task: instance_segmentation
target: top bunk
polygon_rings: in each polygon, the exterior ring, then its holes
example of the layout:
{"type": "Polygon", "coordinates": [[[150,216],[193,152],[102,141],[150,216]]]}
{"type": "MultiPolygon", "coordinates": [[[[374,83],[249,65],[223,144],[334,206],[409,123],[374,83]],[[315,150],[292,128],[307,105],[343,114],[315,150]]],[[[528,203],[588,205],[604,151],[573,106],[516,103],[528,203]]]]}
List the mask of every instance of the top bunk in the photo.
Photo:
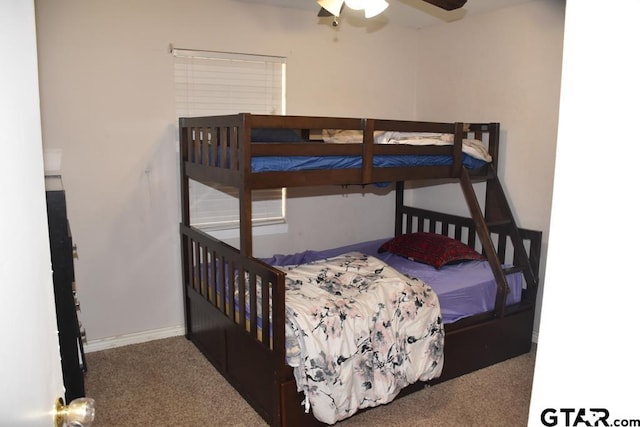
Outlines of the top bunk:
{"type": "Polygon", "coordinates": [[[351,118],[240,114],[233,115],[181,118],[179,122],[183,176],[205,184],[223,184],[247,190],[286,187],[324,185],[362,185],[424,179],[457,179],[463,167],[476,179],[488,178],[495,171],[498,155],[499,123],[448,123],[351,118]]]}

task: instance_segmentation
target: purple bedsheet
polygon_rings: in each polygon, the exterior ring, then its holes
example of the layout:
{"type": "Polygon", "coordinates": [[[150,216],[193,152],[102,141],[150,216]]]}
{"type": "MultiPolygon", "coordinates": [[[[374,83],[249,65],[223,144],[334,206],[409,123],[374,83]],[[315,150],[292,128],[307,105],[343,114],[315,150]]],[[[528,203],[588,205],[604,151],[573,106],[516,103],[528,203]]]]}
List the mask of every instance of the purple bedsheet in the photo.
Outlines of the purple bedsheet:
{"type": "MultiPolygon", "coordinates": [[[[343,254],[347,252],[357,251],[374,256],[390,265],[399,271],[410,276],[419,278],[431,286],[438,295],[444,323],[452,323],[465,317],[493,310],[495,305],[496,283],[488,261],[472,261],[446,266],[439,270],[426,264],[418,263],[390,253],[378,253],[378,249],[387,239],[380,239],[321,251],[309,250],[295,254],[285,255],[276,255],[263,261],[275,266],[296,265],[343,254]]],[[[507,299],[507,305],[519,302],[521,298],[523,279],[521,273],[507,274],[507,280],[510,290],[507,299]]]]}

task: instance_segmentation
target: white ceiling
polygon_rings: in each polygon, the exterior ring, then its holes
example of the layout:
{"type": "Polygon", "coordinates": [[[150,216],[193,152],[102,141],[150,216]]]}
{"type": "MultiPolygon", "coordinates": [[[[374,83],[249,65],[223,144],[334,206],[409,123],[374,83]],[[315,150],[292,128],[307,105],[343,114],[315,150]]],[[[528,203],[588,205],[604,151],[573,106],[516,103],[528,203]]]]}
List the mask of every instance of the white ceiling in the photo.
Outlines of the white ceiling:
{"type": "MultiPolygon", "coordinates": [[[[522,3],[533,0],[468,0],[466,5],[462,8],[454,11],[445,11],[421,0],[388,0],[389,6],[385,12],[372,20],[379,22],[416,28],[420,28],[447,22],[453,22],[468,16],[479,14],[522,3]]],[[[307,10],[315,15],[320,9],[315,0],[235,0],[241,2],[262,4],[288,8],[307,10]]],[[[364,20],[362,11],[352,11],[345,7],[341,20],[364,20]]],[[[322,18],[330,21],[332,18],[322,18]]]]}

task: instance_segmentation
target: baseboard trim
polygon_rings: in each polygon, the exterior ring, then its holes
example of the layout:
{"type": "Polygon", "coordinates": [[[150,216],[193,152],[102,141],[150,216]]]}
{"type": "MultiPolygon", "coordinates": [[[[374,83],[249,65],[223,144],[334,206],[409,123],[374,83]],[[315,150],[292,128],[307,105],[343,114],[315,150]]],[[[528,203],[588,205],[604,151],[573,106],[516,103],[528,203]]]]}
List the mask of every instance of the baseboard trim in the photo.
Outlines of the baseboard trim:
{"type": "Polygon", "coordinates": [[[84,346],[84,351],[88,353],[140,343],[166,338],[183,335],[185,334],[185,330],[184,326],[176,326],[172,327],[158,329],[124,335],[93,340],[89,340],[84,346]]]}

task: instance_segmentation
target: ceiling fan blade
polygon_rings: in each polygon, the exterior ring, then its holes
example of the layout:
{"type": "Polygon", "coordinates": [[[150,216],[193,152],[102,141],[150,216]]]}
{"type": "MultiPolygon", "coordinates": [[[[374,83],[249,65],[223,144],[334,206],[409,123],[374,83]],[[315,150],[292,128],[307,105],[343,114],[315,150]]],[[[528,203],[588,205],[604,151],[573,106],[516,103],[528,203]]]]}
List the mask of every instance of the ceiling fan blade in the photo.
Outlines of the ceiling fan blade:
{"type": "MultiPolygon", "coordinates": [[[[320,17],[329,17],[336,16],[328,10],[323,7],[321,7],[319,12],[317,16],[320,17]]],[[[343,3],[340,9],[340,12],[341,14],[345,6],[344,3],[343,3]]]]}
{"type": "Polygon", "coordinates": [[[423,0],[425,2],[449,11],[461,8],[466,4],[467,0],[423,0]]]}
{"type": "Polygon", "coordinates": [[[319,11],[317,16],[320,17],[324,17],[333,16],[329,11],[321,7],[319,11]]]}

